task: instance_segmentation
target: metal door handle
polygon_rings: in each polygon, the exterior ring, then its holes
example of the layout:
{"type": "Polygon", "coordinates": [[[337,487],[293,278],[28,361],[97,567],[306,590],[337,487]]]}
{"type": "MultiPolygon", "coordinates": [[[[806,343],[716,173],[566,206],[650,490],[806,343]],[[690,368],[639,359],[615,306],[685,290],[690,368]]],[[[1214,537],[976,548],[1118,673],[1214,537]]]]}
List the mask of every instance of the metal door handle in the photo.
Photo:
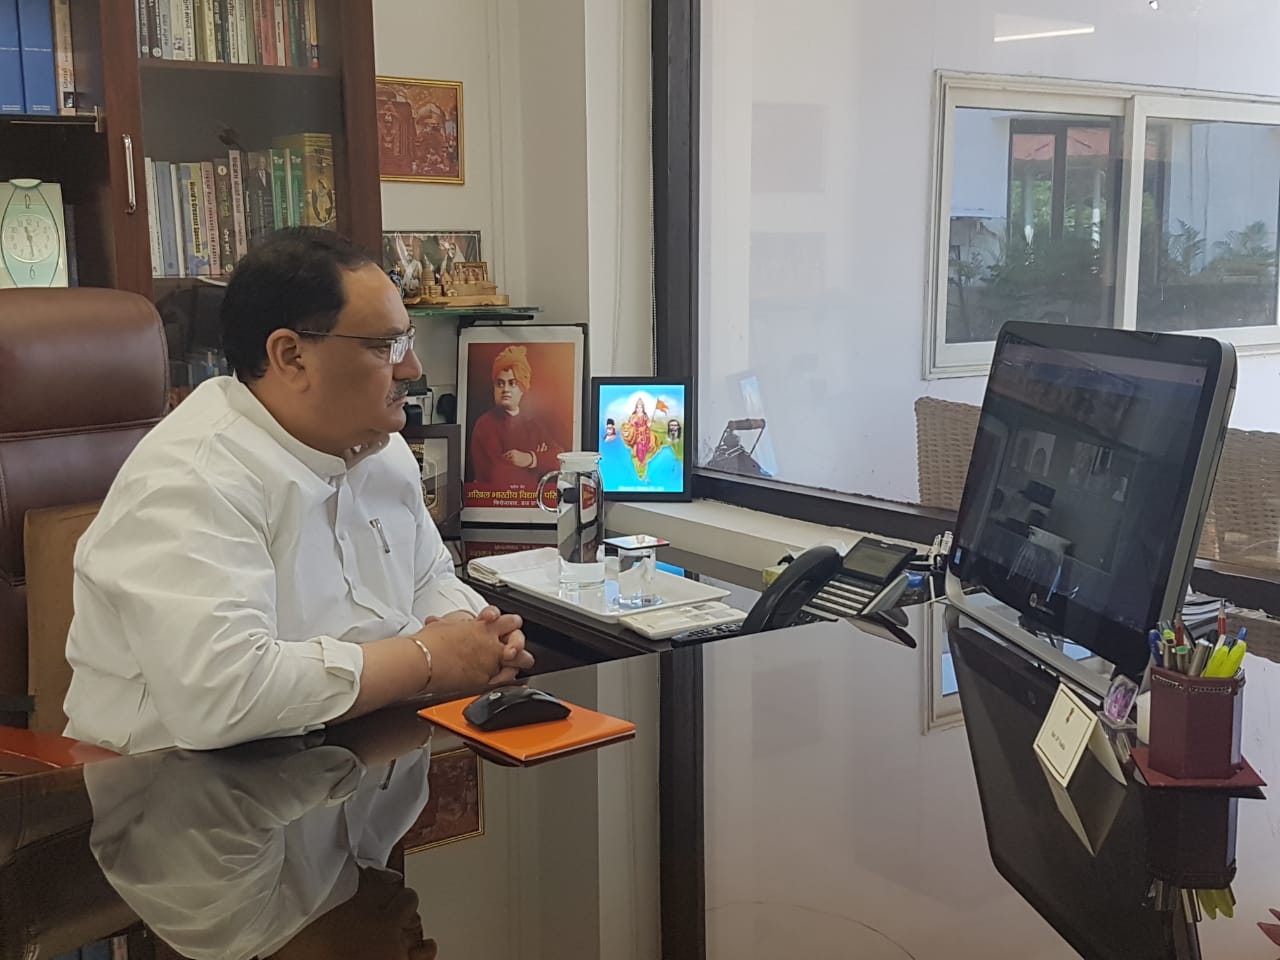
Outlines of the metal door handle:
{"type": "Polygon", "coordinates": [[[126,212],[131,215],[137,211],[137,196],[132,136],[124,133],[122,137],[126,164],[128,173],[127,180],[127,199],[126,212]]]}

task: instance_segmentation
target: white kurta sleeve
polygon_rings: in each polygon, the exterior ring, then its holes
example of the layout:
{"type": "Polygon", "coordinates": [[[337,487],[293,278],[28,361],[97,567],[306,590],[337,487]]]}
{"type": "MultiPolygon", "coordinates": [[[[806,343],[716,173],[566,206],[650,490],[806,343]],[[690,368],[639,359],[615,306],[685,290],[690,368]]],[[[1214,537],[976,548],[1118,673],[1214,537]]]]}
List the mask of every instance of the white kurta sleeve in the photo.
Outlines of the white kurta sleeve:
{"type": "Polygon", "coordinates": [[[181,748],[213,749],[254,739],[305,732],[346,713],[358,695],[364,656],[359,646],[324,636],[288,643],[277,639],[275,567],[266,542],[265,498],[260,490],[223,492],[193,468],[150,479],[131,510],[109,527],[77,561],[83,585],[98,594],[115,613],[142,672],[159,717],[181,748]]]}
{"type": "Polygon", "coordinates": [[[430,616],[443,616],[456,610],[468,610],[476,614],[486,606],[486,601],[474,590],[461,581],[455,574],[452,557],[442,540],[420,497],[415,497],[416,540],[415,545],[415,583],[413,613],[421,622],[430,616]]]}

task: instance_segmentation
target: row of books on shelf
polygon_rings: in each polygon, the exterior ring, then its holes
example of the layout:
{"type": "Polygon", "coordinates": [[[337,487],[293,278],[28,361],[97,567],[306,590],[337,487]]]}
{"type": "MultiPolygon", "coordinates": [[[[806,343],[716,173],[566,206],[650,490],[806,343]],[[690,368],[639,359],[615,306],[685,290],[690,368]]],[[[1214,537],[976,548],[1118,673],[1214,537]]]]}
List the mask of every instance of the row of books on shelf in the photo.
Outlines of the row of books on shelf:
{"type": "Polygon", "coordinates": [[[277,139],[271,149],[255,151],[232,150],[224,157],[199,162],[172,162],[145,158],[145,173],[154,277],[223,277],[230,274],[234,266],[260,238],[288,226],[313,226],[336,230],[336,195],[332,138],[330,134],[304,133],[277,139]]]}
{"type": "Polygon", "coordinates": [[[139,54],[144,58],[275,66],[320,67],[316,0],[137,0],[139,54]]]}
{"type": "Polygon", "coordinates": [[[41,116],[74,115],[77,111],[70,0],[0,0],[0,114],[23,114],[41,116]]]}

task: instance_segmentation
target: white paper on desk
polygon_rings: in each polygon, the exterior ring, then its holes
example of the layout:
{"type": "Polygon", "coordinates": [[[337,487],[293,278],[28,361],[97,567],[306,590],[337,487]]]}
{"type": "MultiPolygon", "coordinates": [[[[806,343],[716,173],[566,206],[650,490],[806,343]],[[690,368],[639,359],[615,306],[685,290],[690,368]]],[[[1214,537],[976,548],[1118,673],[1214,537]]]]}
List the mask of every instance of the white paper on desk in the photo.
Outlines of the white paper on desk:
{"type": "Polygon", "coordinates": [[[467,568],[469,576],[487,585],[502,585],[508,575],[555,565],[559,555],[556,548],[545,547],[538,549],[476,559],[469,562],[467,568]]]}

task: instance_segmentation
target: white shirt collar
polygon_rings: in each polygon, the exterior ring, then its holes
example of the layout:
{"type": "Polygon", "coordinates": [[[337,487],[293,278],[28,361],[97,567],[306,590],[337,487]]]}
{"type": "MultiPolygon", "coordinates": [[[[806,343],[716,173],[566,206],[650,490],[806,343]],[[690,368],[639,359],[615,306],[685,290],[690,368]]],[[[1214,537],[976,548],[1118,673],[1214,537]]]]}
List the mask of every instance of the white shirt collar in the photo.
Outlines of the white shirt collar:
{"type": "Polygon", "coordinates": [[[354,449],[344,458],[328,454],[311,447],[299,440],[280,424],[248,387],[235,376],[225,377],[227,396],[231,407],[267,433],[287,451],[320,477],[326,479],[344,474],[357,463],[378,452],[387,445],[387,438],[378,444],[354,449]]]}

